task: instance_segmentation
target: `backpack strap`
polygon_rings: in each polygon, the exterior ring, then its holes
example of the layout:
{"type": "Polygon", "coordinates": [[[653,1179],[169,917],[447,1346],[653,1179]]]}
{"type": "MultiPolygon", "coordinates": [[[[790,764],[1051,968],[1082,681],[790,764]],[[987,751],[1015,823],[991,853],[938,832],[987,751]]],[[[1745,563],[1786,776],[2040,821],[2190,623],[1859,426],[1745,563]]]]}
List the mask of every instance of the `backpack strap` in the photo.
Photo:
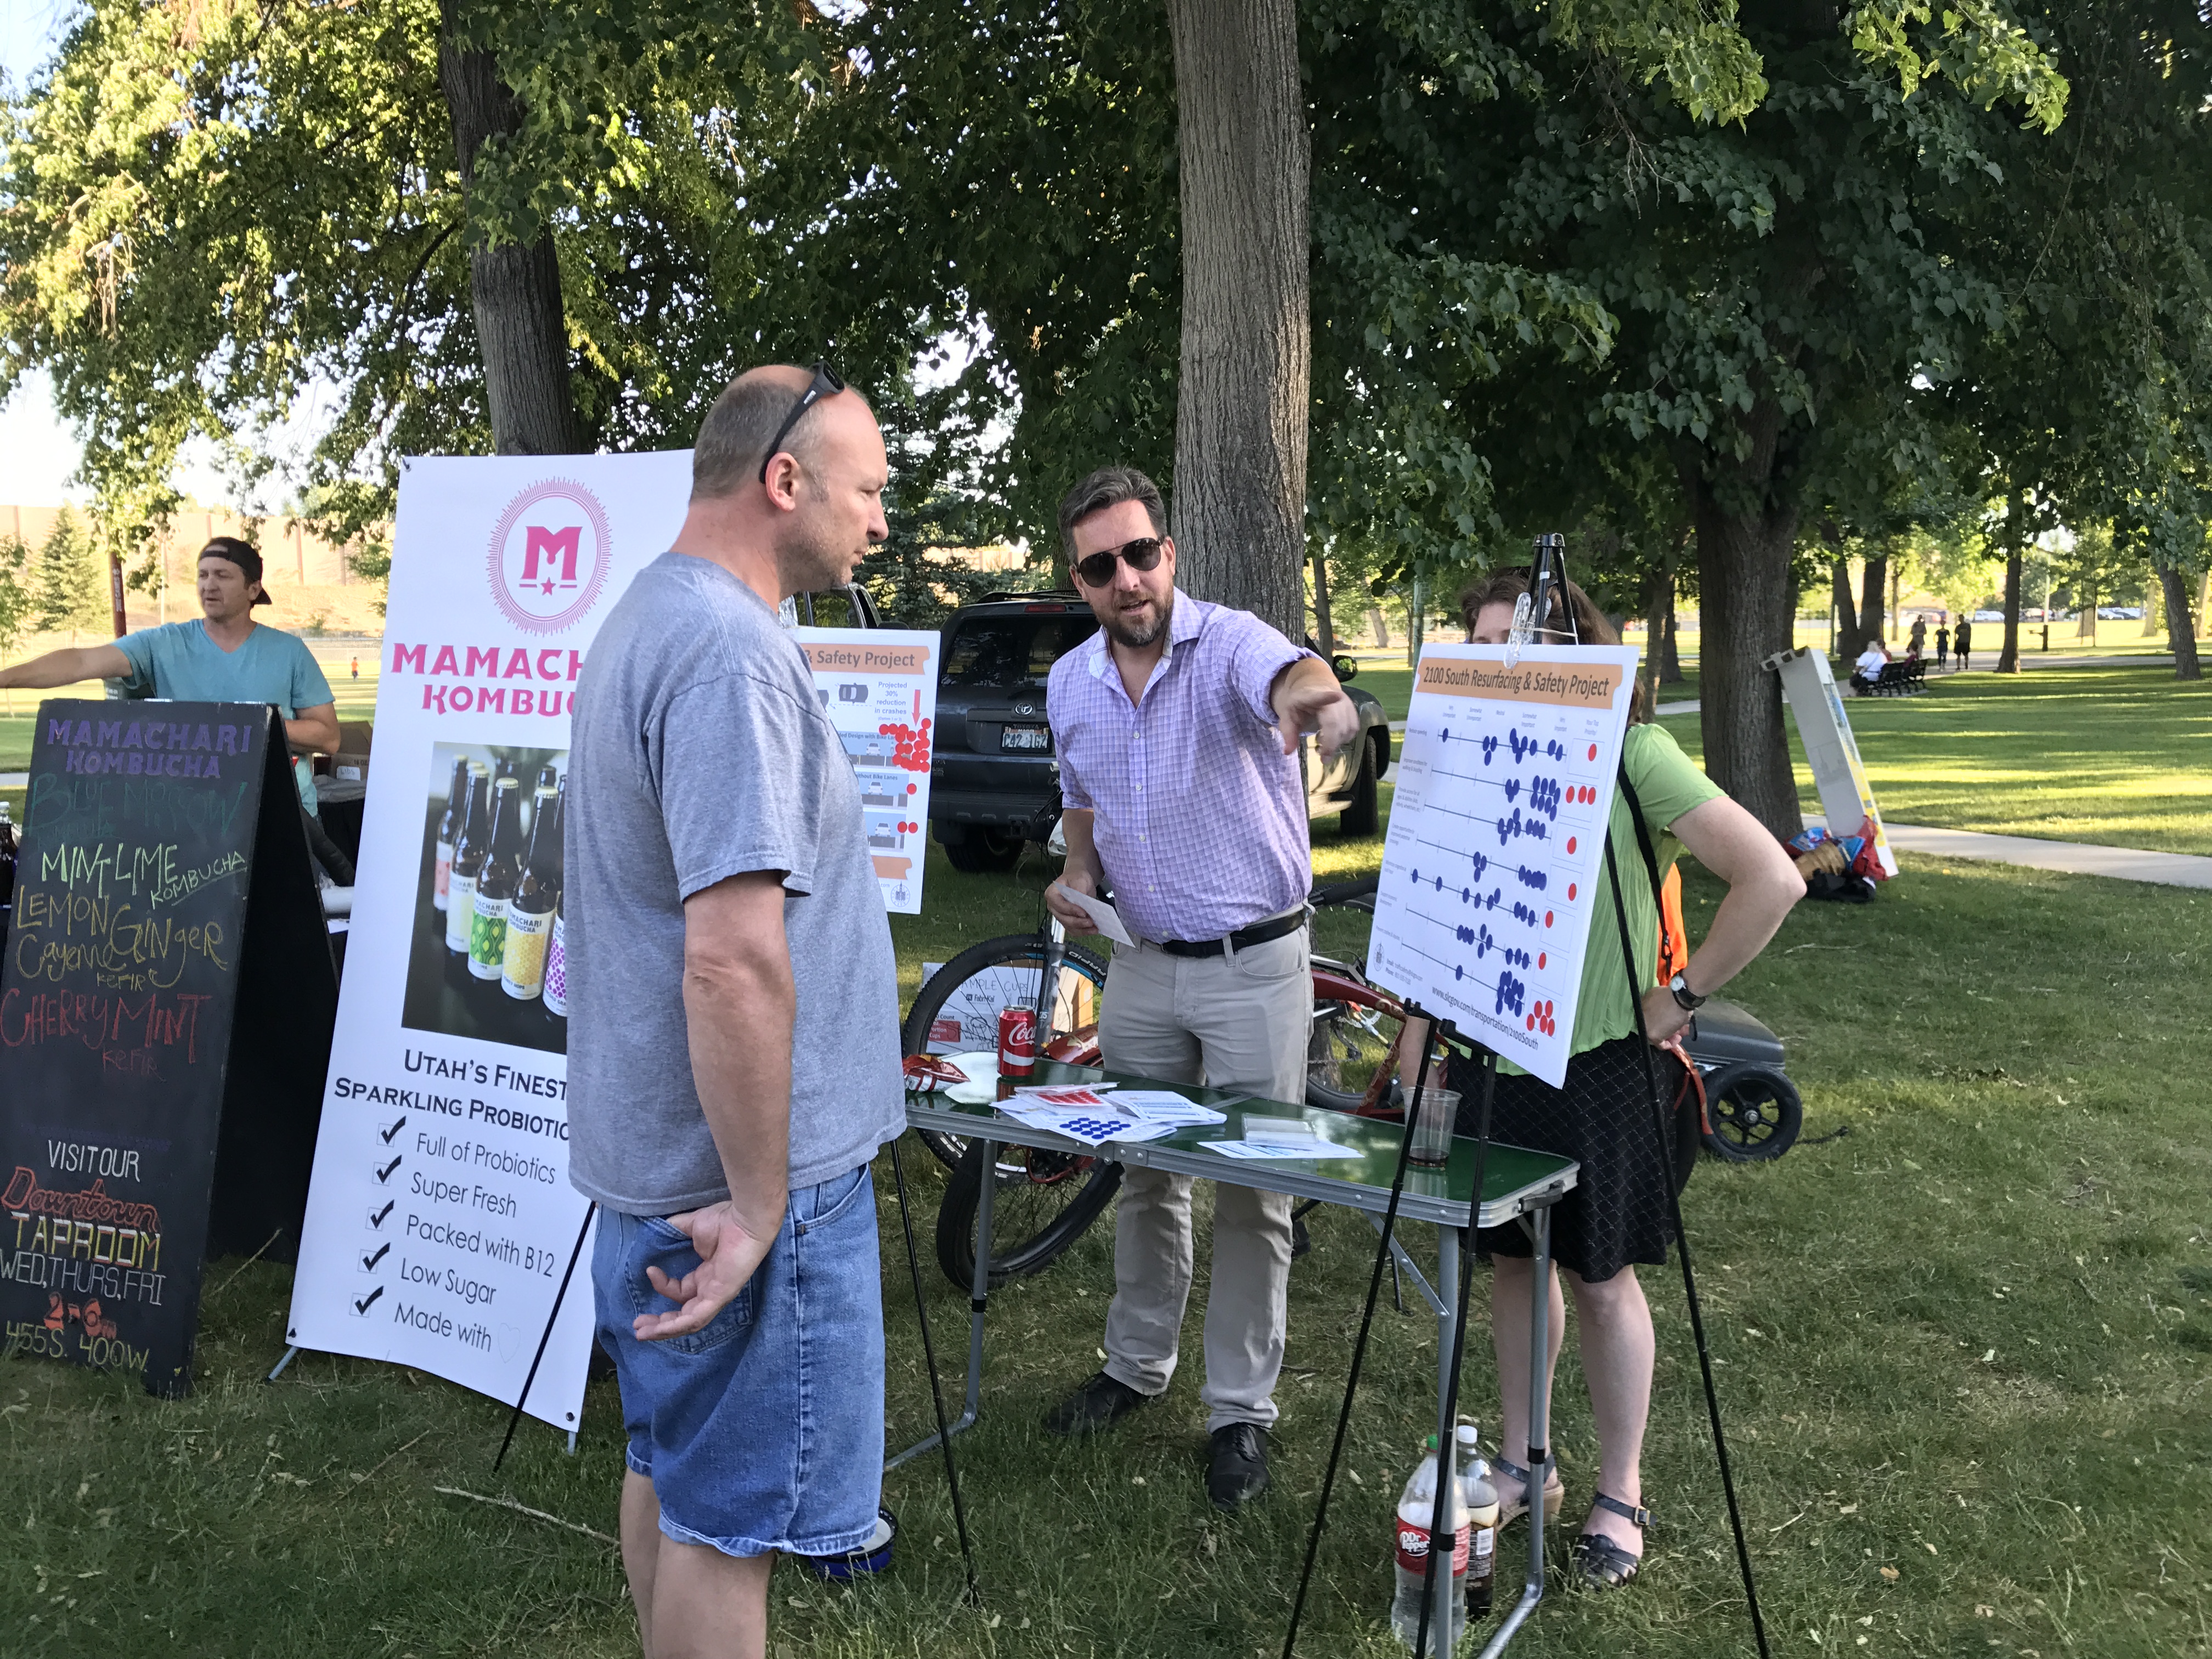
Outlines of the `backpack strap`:
{"type": "Polygon", "coordinates": [[[1631,810],[1635,836],[1650,880],[1661,934],[1660,954],[1662,960],[1673,958],[1674,945],[1668,926],[1662,881],[1638,796],[1627,774],[1624,751],[1617,778],[1620,787],[1631,810]]]}

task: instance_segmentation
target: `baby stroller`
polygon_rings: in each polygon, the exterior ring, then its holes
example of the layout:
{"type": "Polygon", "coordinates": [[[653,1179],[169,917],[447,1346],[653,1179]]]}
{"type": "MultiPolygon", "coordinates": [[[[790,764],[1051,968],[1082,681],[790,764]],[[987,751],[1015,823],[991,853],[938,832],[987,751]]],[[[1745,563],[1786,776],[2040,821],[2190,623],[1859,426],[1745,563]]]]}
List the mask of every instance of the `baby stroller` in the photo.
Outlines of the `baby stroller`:
{"type": "MultiPolygon", "coordinates": [[[[1309,1062],[1308,1103],[1318,1107],[1402,1120],[1405,1104],[1397,1084],[1379,1070],[1397,1028],[1395,1000],[1368,981],[1364,973],[1365,939],[1378,878],[1370,878],[1316,887],[1309,897],[1316,914],[1314,970],[1316,1003],[1309,1062]]],[[[1675,1159],[1678,1185],[1686,1182],[1700,1149],[1733,1164],[1781,1158],[1798,1139],[1802,1123],[1802,1097],[1784,1070],[1784,1046],[1768,1027],[1738,1004],[1716,997],[1701,1006],[1683,1036],[1683,1046],[1702,1087],[1685,1087],[1677,1101],[1675,1159]]]]}

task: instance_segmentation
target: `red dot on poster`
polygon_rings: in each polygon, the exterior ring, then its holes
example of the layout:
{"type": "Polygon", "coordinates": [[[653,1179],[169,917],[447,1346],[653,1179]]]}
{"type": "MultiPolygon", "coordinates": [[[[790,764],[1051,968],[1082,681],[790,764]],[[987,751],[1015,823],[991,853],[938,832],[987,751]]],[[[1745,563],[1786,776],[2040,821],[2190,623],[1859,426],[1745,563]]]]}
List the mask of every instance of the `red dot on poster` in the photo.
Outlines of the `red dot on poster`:
{"type": "Polygon", "coordinates": [[[1588,747],[1588,757],[1594,761],[1597,753],[1597,746],[1594,743],[1588,747]]]}
{"type": "Polygon", "coordinates": [[[918,793],[918,786],[910,782],[906,787],[906,792],[909,796],[918,793]]]}
{"type": "Polygon", "coordinates": [[[1547,953],[1540,952],[1537,961],[1537,967],[1540,969],[1546,966],[1547,959],[1547,953]]]}
{"type": "Polygon", "coordinates": [[[1577,884],[1571,883],[1567,890],[1567,896],[1571,901],[1576,898],[1577,890],[1577,884]]]}
{"type": "Polygon", "coordinates": [[[1545,925],[1547,928],[1552,926],[1553,921],[1553,915],[1552,912],[1547,910],[1545,915],[1545,925]]]}
{"type": "Polygon", "coordinates": [[[1526,1029],[1533,1030],[1535,1025],[1535,1016],[1532,1013],[1527,1017],[1526,1029]]]}
{"type": "Polygon", "coordinates": [[[1569,854],[1573,854],[1577,848],[1577,837],[1570,836],[1566,843],[1566,849],[1569,854]]]}

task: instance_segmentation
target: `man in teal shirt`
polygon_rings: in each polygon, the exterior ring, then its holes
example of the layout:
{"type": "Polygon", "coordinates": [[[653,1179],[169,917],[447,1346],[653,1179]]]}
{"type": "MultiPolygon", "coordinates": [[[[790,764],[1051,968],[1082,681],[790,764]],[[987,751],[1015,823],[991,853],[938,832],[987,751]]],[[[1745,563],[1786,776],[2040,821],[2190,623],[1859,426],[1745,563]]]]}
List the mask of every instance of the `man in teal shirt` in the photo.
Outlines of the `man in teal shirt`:
{"type": "Polygon", "coordinates": [[[208,542],[199,556],[197,584],[204,618],[139,630],[107,644],[53,652],[0,671],[0,688],[55,689],[95,678],[125,682],[126,691],[168,700],[275,703],[283,717],[302,805],[311,815],[318,811],[311,763],[302,751],[336,752],[340,743],[332,690],[307,647],[297,636],[254,623],[252,607],[267,601],[259,554],[240,539],[220,536],[208,542]]]}

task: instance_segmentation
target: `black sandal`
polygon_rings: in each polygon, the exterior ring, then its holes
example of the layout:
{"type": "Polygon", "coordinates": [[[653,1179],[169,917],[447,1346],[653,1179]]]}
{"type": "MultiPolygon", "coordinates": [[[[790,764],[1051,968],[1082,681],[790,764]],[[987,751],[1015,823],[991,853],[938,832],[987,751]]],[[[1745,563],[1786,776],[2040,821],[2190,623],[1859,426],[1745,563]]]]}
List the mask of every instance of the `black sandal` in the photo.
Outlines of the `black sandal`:
{"type": "MultiPolygon", "coordinates": [[[[1606,1534],[1585,1531],[1577,1535],[1571,1547],[1571,1557],[1585,1587],[1595,1589],[1615,1589],[1625,1587],[1638,1575],[1643,1558],[1632,1554],[1606,1534]]],[[[1641,1505],[1631,1505],[1600,1492],[1593,1492],[1593,1504],[1629,1520],[1640,1529],[1648,1528],[1651,1511],[1641,1505]]]]}
{"type": "MultiPolygon", "coordinates": [[[[1502,1505],[1497,1524],[1498,1530],[1530,1511],[1527,1496],[1532,1478],[1530,1470],[1494,1453],[1488,1460],[1495,1470],[1522,1484],[1522,1495],[1516,1505],[1510,1508],[1502,1505]]],[[[1542,1489],[1544,1520],[1547,1524],[1565,1504],[1565,1489],[1555,1465],[1547,1469],[1548,1480],[1542,1489]]]]}

